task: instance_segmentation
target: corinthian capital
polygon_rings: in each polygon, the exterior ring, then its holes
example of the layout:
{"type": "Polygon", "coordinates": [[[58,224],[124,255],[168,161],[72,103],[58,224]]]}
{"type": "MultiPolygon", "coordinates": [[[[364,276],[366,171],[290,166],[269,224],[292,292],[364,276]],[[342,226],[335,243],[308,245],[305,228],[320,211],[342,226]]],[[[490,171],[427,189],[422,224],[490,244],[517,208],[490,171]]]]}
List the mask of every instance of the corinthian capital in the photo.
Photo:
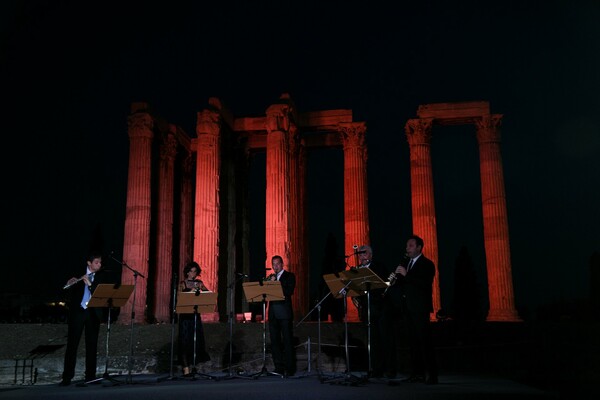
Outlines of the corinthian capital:
{"type": "Polygon", "coordinates": [[[431,140],[431,133],[433,122],[433,118],[425,118],[421,119],[409,119],[405,125],[405,132],[410,146],[416,145],[423,144],[429,145],[431,140]]]}
{"type": "Polygon", "coordinates": [[[267,119],[266,122],[266,128],[269,133],[275,131],[281,131],[285,132],[289,131],[293,123],[293,108],[288,104],[274,104],[269,107],[266,112],[267,119]]]}
{"type": "Polygon", "coordinates": [[[204,110],[197,113],[197,119],[196,132],[198,136],[204,134],[212,135],[215,136],[219,135],[221,127],[221,117],[219,113],[215,111],[209,110],[204,110]]]}
{"type": "Polygon", "coordinates": [[[137,137],[142,137],[153,138],[153,132],[154,122],[152,117],[147,113],[136,113],[128,116],[128,133],[130,138],[137,137]]]}
{"type": "Polygon", "coordinates": [[[163,141],[160,147],[160,158],[163,160],[173,160],[176,154],[177,142],[175,135],[171,132],[170,132],[163,136],[163,141]]]}
{"type": "Polygon", "coordinates": [[[500,142],[501,135],[500,132],[500,128],[502,120],[502,114],[492,114],[494,115],[485,116],[475,122],[476,127],[477,131],[477,139],[479,143],[492,142],[500,142]]]}
{"type": "Polygon", "coordinates": [[[354,146],[365,147],[365,142],[366,126],[365,122],[353,122],[351,123],[340,123],[338,126],[338,130],[341,136],[343,143],[343,147],[354,146]]]}

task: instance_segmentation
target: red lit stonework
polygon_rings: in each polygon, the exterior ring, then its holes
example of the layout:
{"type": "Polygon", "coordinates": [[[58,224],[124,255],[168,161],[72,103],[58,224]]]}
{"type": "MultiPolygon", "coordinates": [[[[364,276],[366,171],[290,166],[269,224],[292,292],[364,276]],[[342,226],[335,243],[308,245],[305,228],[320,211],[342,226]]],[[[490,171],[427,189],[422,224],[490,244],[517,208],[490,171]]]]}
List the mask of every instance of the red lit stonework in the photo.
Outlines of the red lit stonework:
{"type": "MultiPolygon", "coordinates": [[[[151,321],[169,322],[171,297],[170,288],[174,274],[180,276],[184,263],[193,260],[202,266],[202,279],[207,287],[218,293],[218,310],[222,317],[243,306],[245,300],[239,286],[229,289],[228,282],[234,281],[236,272],[249,273],[249,251],[248,168],[254,152],[266,152],[265,268],[270,268],[271,257],[276,254],[282,255],[287,268],[296,274],[297,282],[294,304],[295,316],[302,317],[310,310],[307,227],[305,204],[306,188],[306,154],[312,148],[338,148],[344,151],[344,248],[347,254],[352,253],[354,245],[369,244],[366,123],[353,121],[352,110],[340,109],[299,113],[289,95],[283,94],[278,101],[266,108],[264,116],[236,117],[216,98],[209,99],[209,107],[197,114],[196,137],[192,138],[181,129],[157,117],[145,103],[133,103],[128,121],[130,147],[123,261],[144,276],[136,278],[129,268],[123,268],[122,279],[123,284],[137,283],[135,293],[120,313],[120,323],[130,322],[133,301],[135,323],[151,321]]],[[[427,104],[418,108],[418,118],[409,120],[405,127],[410,149],[413,230],[426,240],[426,253],[437,265],[438,254],[430,147],[431,130],[434,124],[470,123],[476,125],[480,151],[484,231],[490,291],[490,310],[488,321],[518,321],[514,307],[507,219],[498,130],[500,116],[490,114],[487,102],[427,104]]],[[[348,301],[348,321],[358,321],[357,309],[348,301]]],[[[434,306],[437,311],[440,306],[439,282],[435,277],[434,306]]]]}

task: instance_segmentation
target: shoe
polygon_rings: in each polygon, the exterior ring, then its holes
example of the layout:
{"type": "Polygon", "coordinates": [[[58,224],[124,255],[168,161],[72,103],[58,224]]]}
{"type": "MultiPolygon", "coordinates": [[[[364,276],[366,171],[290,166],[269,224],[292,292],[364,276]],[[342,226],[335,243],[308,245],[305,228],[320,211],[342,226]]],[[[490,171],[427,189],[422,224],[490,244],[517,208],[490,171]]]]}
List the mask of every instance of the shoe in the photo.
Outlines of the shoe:
{"type": "Polygon", "coordinates": [[[402,380],[401,381],[401,382],[406,383],[424,383],[425,381],[425,377],[422,375],[412,375],[402,380]]]}
{"type": "Polygon", "coordinates": [[[59,386],[69,386],[71,384],[71,380],[69,379],[63,379],[59,384],[59,386]]]}
{"type": "Polygon", "coordinates": [[[426,380],[425,379],[425,384],[428,385],[433,385],[438,384],[438,380],[437,376],[428,376],[426,380]]]}
{"type": "Polygon", "coordinates": [[[285,373],[284,369],[282,369],[276,368],[273,372],[279,375],[284,375],[284,371],[285,373]]]}

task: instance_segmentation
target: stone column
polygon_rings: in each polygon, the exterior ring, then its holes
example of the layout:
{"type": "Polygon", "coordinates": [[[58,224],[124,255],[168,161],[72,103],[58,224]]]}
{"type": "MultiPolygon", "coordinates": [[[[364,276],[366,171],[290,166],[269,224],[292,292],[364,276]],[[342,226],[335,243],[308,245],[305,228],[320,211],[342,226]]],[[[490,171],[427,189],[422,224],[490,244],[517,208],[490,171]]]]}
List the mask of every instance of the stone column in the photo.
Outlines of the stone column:
{"type": "Polygon", "coordinates": [[[132,112],[128,119],[128,133],[130,141],[130,146],[128,172],[128,181],[123,253],[123,261],[132,268],[139,272],[143,277],[135,277],[131,270],[124,267],[122,271],[121,283],[128,285],[135,284],[135,290],[121,310],[118,322],[125,324],[130,323],[132,317],[135,323],[145,323],[145,311],[147,295],[147,283],[150,240],[151,200],[151,153],[154,123],[152,117],[147,111],[147,105],[142,103],[134,103],[131,108],[132,112]]]}
{"type": "Polygon", "coordinates": [[[500,148],[500,127],[502,115],[495,114],[490,116],[483,117],[476,122],[477,132],[477,138],[479,146],[484,238],[487,266],[490,310],[487,317],[487,321],[516,321],[520,320],[515,308],[512,281],[507,212],[502,163],[500,148]]]}
{"type": "Polygon", "coordinates": [[[195,201],[194,246],[193,258],[202,268],[202,280],[209,289],[216,291],[218,287],[219,245],[219,222],[220,200],[219,196],[221,161],[221,142],[220,138],[221,128],[221,117],[217,111],[205,110],[198,113],[196,130],[197,136],[196,190],[195,201]]]}
{"type": "Polygon", "coordinates": [[[299,316],[306,314],[308,303],[308,274],[306,266],[301,261],[303,251],[302,244],[302,227],[301,212],[303,200],[300,184],[301,180],[300,171],[301,166],[300,159],[300,143],[296,126],[292,123],[289,130],[290,158],[290,230],[291,236],[290,241],[291,245],[289,270],[295,273],[297,278],[296,283],[296,287],[293,299],[293,305],[299,316]]]}
{"type": "MultiPolygon", "coordinates": [[[[340,123],[339,128],[343,145],[344,159],[344,196],[345,254],[352,254],[354,245],[370,244],[368,208],[367,167],[367,152],[365,140],[366,126],[364,122],[340,123]]],[[[349,298],[347,304],[347,322],[359,322],[358,311],[349,298]]],[[[356,259],[350,259],[351,266],[355,266],[356,259]]]]}
{"type": "MultiPolygon", "coordinates": [[[[438,245],[436,220],[430,143],[433,119],[411,119],[406,122],[405,129],[410,150],[411,197],[413,228],[413,233],[423,238],[424,242],[423,254],[433,261],[436,267],[436,273],[433,285],[433,300],[434,312],[431,317],[435,317],[435,312],[441,308],[439,285],[438,245]]],[[[400,245],[405,246],[405,241],[400,245]]]]}
{"type": "Polygon", "coordinates": [[[155,322],[170,322],[170,305],[173,264],[173,239],[174,171],[174,162],[177,146],[175,135],[176,127],[169,124],[169,131],[164,134],[163,142],[160,146],[160,152],[159,169],[157,226],[156,273],[154,277],[154,312],[155,322]]]}
{"type": "Polygon", "coordinates": [[[271,257],[278,254],[283,258],[285,267],[290,269],[291,228],[290,219],[290,179],[291,175],[289,134],[290,124],[290,107],[286,104],[274,104],[267,109],[267,117],[266,124],[267,132],[266,155],[266,261],[266,268],[271,268],[271,257]]]}
{"type": "Polygon", "coordinates": [[[182,160],[180,166],[182,173],[180,203],[181,210],[179,217],[180,224],[179,257],[179,265],[177,266],[178,276],[178,281],[183,280],[183,268],[188,262],[192,260],[191,256],[193,253],[193,208],[193,198],[194,194],[193,189],[193,171],[194,161],[191,152],[188,152],[182,160]]]}
{"type": "Polygon", "coordinates": [[[300,141],[297,154],[298,164],[298,196],[299,200],[297,217],[296,215],[298,234],[298,245],[296,246],[299,250],[298,264],[299,266],[298,270],[302,277],[305,287],[304,292],[305,298],[300,306],[299,311],[303,317],[308,312],[311,307],[310,300],[310,286],[311,276],[309,267],[310,263],[307,246],[308,242],[308,233],[309,229],[308,225],[306,207],[306,168],[307,164],[306,157],[306,149],[303,141],[300,141]]]}

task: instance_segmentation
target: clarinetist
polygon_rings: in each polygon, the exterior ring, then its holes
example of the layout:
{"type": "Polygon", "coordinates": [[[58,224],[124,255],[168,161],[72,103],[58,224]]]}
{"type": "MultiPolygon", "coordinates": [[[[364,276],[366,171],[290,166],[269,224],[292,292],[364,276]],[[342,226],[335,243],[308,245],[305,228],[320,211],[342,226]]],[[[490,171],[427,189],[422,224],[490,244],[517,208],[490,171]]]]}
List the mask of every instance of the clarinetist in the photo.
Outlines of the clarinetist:
{"type": "Polygon", "coordinates": [[[296,282],[295,274],[291,272],[284,270],[283,258],[278,255],[274,255],[271,260],[273,273],[264,280],[280,281],[285,300],[269,301],[268,315],[269,333],[270,333],[272,357],[275,368],[274,373],[284,376],[293,376],[296,371],[296,362],[293,344],[293,313],[291,297],[294,293],[296,282]]]}
{"type": "Polygon", "coordinates": [[[438,372],[431,335],[430,314],[433,310],[432,295],[432,287],[435,274],[435,264],[423,254],[424,240],[418,236],[412,234],[406,242],[406,253],[408,257],[394,270],[396,283],[389,287],[386,296],[389,305],[394,309],[399,309],[406,327],[407,341],[409,348],[411,373],[409,377],[402,381],[411,383],[420,382],[432,385],[438,383],[438,372]]]}
{"type": "Polygon", "coordinates": [[[76,359],[80,340],[85,330],[85,346],[86,350],[85,365],[85,382],[96,380],[97,358],[97,345],[100,325],[104,318],[106,309],[99,307],[88,308],[88,302],[97,285],[101,283],[111,283],[108,274],[101,269],[102,263],[102,254],[93,252],[88,256],[85,274],[79,277],[71,277],[62,288],[66,291],[68,314],[68,331],[62,379],[59,385],[64,386],[69,386],[75,375],[76,359]]]}

